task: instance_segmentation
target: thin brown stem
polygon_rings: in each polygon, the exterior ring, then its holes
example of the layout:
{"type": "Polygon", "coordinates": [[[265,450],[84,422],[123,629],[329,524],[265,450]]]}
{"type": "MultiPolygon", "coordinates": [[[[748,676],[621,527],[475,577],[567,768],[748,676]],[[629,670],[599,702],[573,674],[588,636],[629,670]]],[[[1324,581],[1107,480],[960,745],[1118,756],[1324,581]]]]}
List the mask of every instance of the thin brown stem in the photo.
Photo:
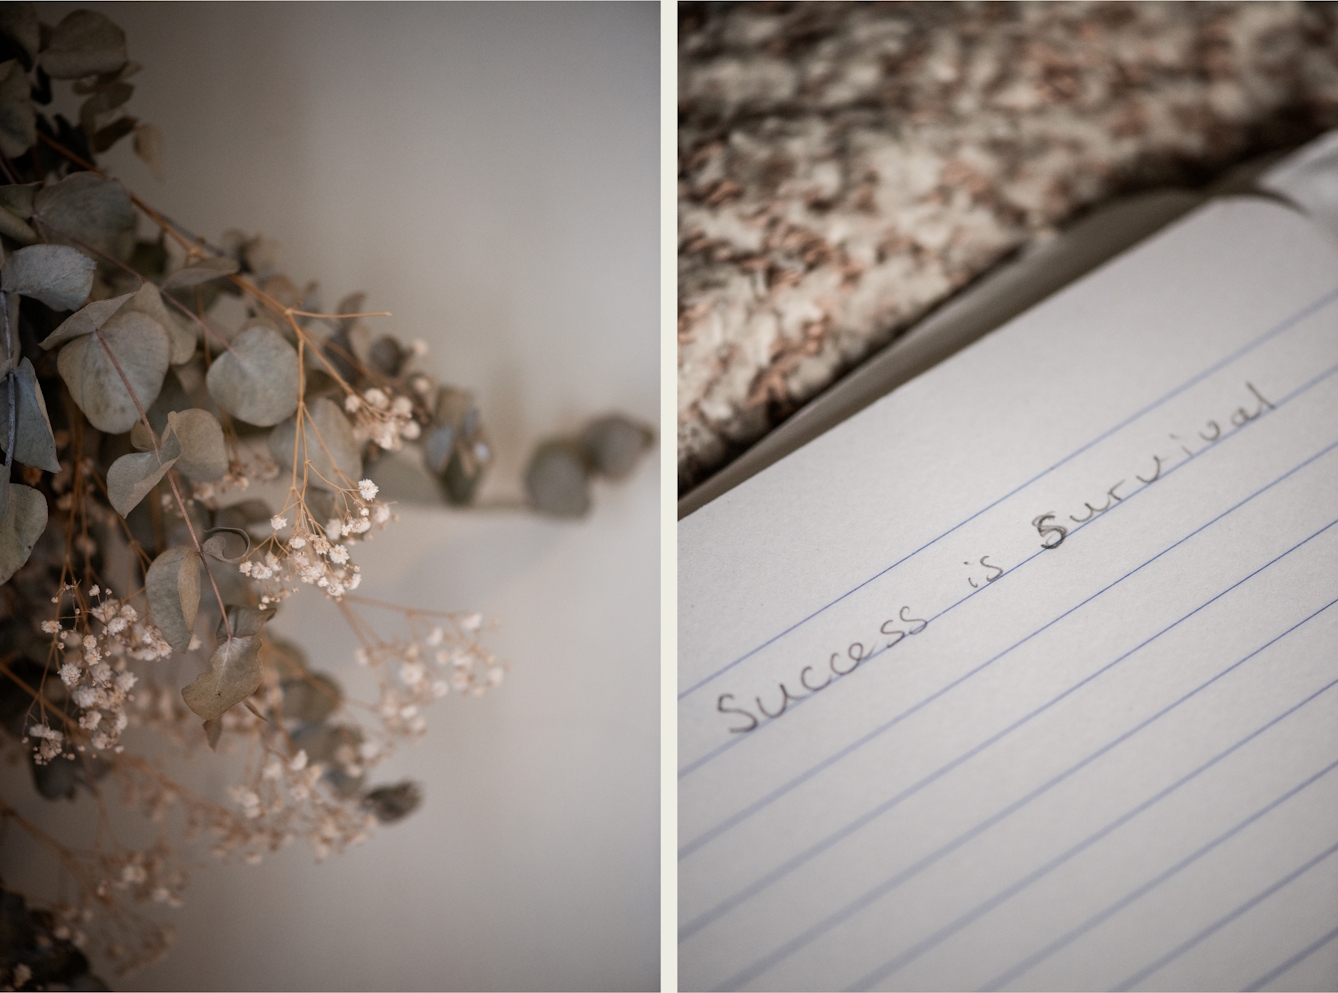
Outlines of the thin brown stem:
{"type": "MultiPolygon", "coordinates": [[[[201,544],[197,535],[174,476],[169,469],[167,478],[178,507],[215,594],[216,600],[219,606],[228,640],[232,641],[233,635],[226,607],[201,544]]],[[[94,332],[121,379],[136,408],[153,444],[155,454],[161,463],[161,456],[156,433],[148,419],[147,415],[115,355],[107,344],[99,329],[94,332]]]]}

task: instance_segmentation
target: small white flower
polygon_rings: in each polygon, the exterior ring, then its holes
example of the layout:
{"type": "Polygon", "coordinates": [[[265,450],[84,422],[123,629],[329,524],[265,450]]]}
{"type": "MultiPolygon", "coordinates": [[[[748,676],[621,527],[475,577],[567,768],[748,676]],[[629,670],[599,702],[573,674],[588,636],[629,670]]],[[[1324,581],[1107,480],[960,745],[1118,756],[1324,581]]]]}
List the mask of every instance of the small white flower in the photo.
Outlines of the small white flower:
{"type": "Polygon", "coordinates": [[[358,484],[359,493],[363,499],[369,501],[374,499],[379,491],[379,487],[370,479],[362,479],[358,484]]]}
{"type": "Polygon", "coordinates": [[[361,405],[361,400],[355,394],[349,394],[344,401],[344,409],[349,413],[354,413],[361,405]]]}
{"type": "Polygon", "coordinates": [[[461,625],[464,630],[470,633],[478,632],[482,624],[482,616],[478,613],[472,613],[461,620],[461,625]]]}
{"type": "Polygon", "coordinates": [[[434,626],[424,640],[428,646],[435,647],[441,644],[444,638],[444,630],[438,626],[434,626]]]}
{"type": "Polygon", "coordinates": [[[342,564],[347,562],[349,557],[348,549],[342,545],[333,545],[329,552],[329,557],[331,561],[337,564],[342,564]]]}
{"type": "Polygon", "coordinates": [[[301,749],[292,759],[289,764],[291,771],[300,771],[306,767],[308,760],[308,756],[304,749],[301,749]]]}
{"type": "Polygon", "coordinates": [[[300,549],[304,547],[306,543],[305,539],[300,536],[294,536],[289,543],[291,548],[300,549]]]}
{"type": "Polygon", "coordinates": [[[425,668],[421,662],[407,662],[401,665],[399,672],[400,678],[407,686],[415,686],[423,681],[426,673],[425,668]]]}
{"type": "Polygon", "coordinates": [[[81,675],[81,670],[77,665],[70,663],[65,663],[60,667],[59,674],[62,681],[66,686],[72,687],[79,682],[81,675]]]}
{"type": "Polygon", "coordinates": [[[46,620],[41,623],[41,630],[46,633],[51,634],[57,634],[61,629],[59,621],[55,620],[46,620]]]}
{"type": "Polygon", "coordinates": [[[389,399],[385,393],[378,388],[373,387],[365,391],[363,395],[364,399],[373,407],[379,409],[385,409],[389,404],[389,399]]]}
{"type": "Polygon", "coordinates": [[[343,528],[342,522],[336,517],[331,517],[325,526],[326,533],[330,541],[336,541],[342,536],[343,528]]]}
{"type": "Polygon", "coordinates": [[[412,411],[412,402],[408,397],[402,396],[396,396],[392,402],[391,407],[392,412],[401,416],[408,416],[412,411]]]}
{"type": "Polygon", "coordinates": [[[417,439],[421,434],[421,428],[418,422],[413,420],[409,420],[404,424],[400,430],[400,434],[404,439],[412,441],[417,439]]]}
{"type": "Polygon", "coordinates": [[[274,531],[279,531],[288,525],[288,521],[283,515],[276,515],[271,518],[270,523],[271,526],[274,531]]]}

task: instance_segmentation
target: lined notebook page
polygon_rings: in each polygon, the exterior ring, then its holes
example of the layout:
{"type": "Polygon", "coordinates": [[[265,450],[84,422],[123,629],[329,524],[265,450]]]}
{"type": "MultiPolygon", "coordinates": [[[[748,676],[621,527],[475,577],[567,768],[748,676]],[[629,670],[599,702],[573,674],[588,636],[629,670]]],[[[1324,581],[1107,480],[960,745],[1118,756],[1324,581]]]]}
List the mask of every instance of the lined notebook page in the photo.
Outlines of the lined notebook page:
{"type": "Polygon", "coordinates": [[[683,989],[1333,989],[1338,982],[1338,249],[1297,212],[1257,198],[1214,201],[680,522],[679,981],[683,989]]]}

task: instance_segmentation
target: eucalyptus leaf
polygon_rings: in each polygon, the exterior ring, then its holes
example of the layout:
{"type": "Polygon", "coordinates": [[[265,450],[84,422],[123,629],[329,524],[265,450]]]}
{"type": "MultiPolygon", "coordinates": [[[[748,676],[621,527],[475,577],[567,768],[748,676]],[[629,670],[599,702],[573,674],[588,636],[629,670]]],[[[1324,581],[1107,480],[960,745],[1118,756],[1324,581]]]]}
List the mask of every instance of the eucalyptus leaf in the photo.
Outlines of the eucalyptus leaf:
{"type": "Polygon", "coordinates": [[[196,345],[196,337],[193,331],[183,328],[165,304],[158,286],[146,281],[138,290],[131,294],[121,308],[124,313],[141,313],[157,322],[168,335],[170,346],[169,362],[173,365],[181,365],[193,357],[196,345]]]}
{"type": "Polygon", "coordinates": [[[145,587],[151,616],[166,640],[175,650],[183,651],[189,646],[200,601],[200,557],[195,550],[186,546],[176,546],[165,551],[150,565],[145,577],[145,587]]]}
{"type": "Polygon", "coordinates": [[[0,207],[0,233],[26,246],[36,243],[39,239],[37,234],[28,224],[5,208],[0,207]]]}
{"type": "Polygon", "coordinates": [[[298,479],[302,479],[304,462],[310,461],[307,485],[329,489],[344,489],[354,487],[362,476],[361,448],[345,415],[334,402],[326,398],[318,398],[307,405],[300,441],[295,416],[275,427],[269,438],[269,447],[283,472],[291,471],[296,446],[298,479]]]}
{"type": "Polygon", "coordinates": [[[119,259],[128,258],[134,247],[137,216],[128,195],[120,182],[81,170],[40,191],[35,198],[35,215],[48,226],[54,240],[78,239],[94,249],[119,259]]]}
{"type": "Polygon", "coordinates": [[[249,551],[251,543],[249,534],[244,529],[228,527],[218,527],[208,530],[201,546],[206,553],[230,563],[236,563],[242,560],[249,551]]]}
{"type": "Polygon", "coordinates": [[[220,620],[216,633],[217,639],[221,641],[228,637],[230,627],[232,637],[259,635],[263,626],[273,615],[272,611],[268,612],[256,607],[244,604],[227,607],[228,626],[220,620]]]}
{"type": "Polygon", "coordinates": [[[136,118],[129,116],[124,116],[116,119],[93,134],[89,141],[91,150],[100,153],[109,149],[120,139],[133,132],[138,122],[136,118]]]}
{"type": "Polygon", "coordinates": [[[363,798],[362,802],[364,807],[372,812],[380,823],[393,823],[406,817],[420,806],[422,798],[422,789],[416,782],[406,780],[399,783],[374,789],[368,792],[363,798]]]}
{"type": "Polygon", "coordinates": [[[596,471],[611,479],[620,479],[629,474],[653,439],[651,431],[621,415],[615,414],[602,417],[589,424],[580,436],[580,442],[588,461],[596,471]]]}
{"type": "Polygon", "coordinates": [[[273,426],[293,414],[298,405],[298,360],[296,352],[280,334],[269,328],[253,326],[244,330],[231,341],[230,348],[215,359],[207,373],[207,385],[211,396],[230,414],[248,423],[260,426],[273,426]]]}
{"type": "Polygon", "coordinates": [[[8,504],[3,518],[0,522],[0,584],[7,582],[27,561],[34,546],[46,528],[47,520],[47,504],[45,496],[33,488],[18,484],[8,484],[8,504]]]}
{"type": "MultiPolygon", "coordinates": [[[[169,369],[165,376],[158,396],[146,411],[149,420],[154,430],[160,434],[167,430],[168,423],[168,415],[174,411],[178,412],[195,408],[194,404],[183,388],[175,370],[169,369]]],[[[142,451],[152,446],[150,443],[140,447],[142,451]]]]}
{"type": "Polygon", "coordinates": [[[128,293],[87,304],[64,321],[40,343],[43,350],[49,350],[59,344],[77,337],[92,333],[103,326],[122,306],[133,295],[128,293]]]}
{"type": "Polygon", "coordinates": [[[284,717],[305,724],[319,723],[336,710],[342,701],[342,689],[332,676],[322,673],[309,673],[297,678],[285,680],[282,684],[284,717]]]}
{"type": "Polygon", "coordinates": [[[27,74],[16,58],[0,64],[0,151],[11,157],[22,156],[36,141],[36,116],[30,95],[30,89],[27,74]]]}
{"type": "Polygon", "coordinates": [[[127,61],[125,36],[123,31],[103,15],[89,10],[76,10],[62,19],[52,32],[50,42],[39,58],[42,66],[53,79],[76,79],[94,74],[110,73],[120,69],[127,61]]]}
{"type": "Polygon", "coordinates": [[[425,465],[432,474],[440,474],[444,472],[454,449],[456,438],[456,428],[450,424],[441,424],[431,428],[424,436],[423,447],[425,465]]]}
{"type": "Polygon", "coordinates": [[[239,266],[235,259],[225,256],[204,258],[191,265],[178,270],[167,277],[162,283],[163,289],[194,286],[216,279],[223,278],[238,271],[239,266]]]}
{"type": "Polygon", "coordinates": [[[134,87],[128,83],[118,81],[97,90],[84,101],[79,110],[80,123],[87,135],[93,134],[97,129],[98,118],[122,106],[133,93],[134,87]]]}
{"type": "Polygon", "coordinates": [[[0,269],[0,289],[35,298],[54,310],[72,310],[80,306],[87,297],[92,286],[95,262],[69,246],[50,244],[38,244],[20,249],[8,258],[0,269]]]}
{"type": "MultiPolygon", "coordinates": [[[[25,356],[13,375],[16,415],[16,434],[14,459],[24,464],[54,472],[60,471],[55,442],[43,396],[31,362],[25,356]]],[[[7,449],[9,434],[9,407],[7,391],[0,388],[0,448],[7,449]]]]}
{"type": "Polygon", "coordinates": [[[35,197],[43,184],[35,183],[0,185],[0,205],[17,217],[27,220],[32,216],[35,208],[35,197]]]}
{"type": "Polygon", "coordinates": [[[578,445],[565,441],[550,441],[538,447],[526,471],[525,484],[530,504],[539,511],[556,516],[571,517],[583,516],[588,510],[590,502],[588,475],[583,453],[578,445]]]}
{"type": "Polygon", "coordinates": [[[128,431],[139,417],[138,410],[107,350],[114,355],[140,404],[147,409],[156,400],[167,372],[170,348],[167,333],[154,321],[140,313],[119,313],[107,322],[98,334],[79,337],[66,344],[58,355],[58,368],[73,399],[91,423],[101,431],[118,434],[128,431]]]}
{"type": "Polygon", "coordinates": [[[35,4],[28,2],[13,2],[0,5],[0,32],[12,39],[24,50],[30,60],[36,59],[40,48],[41,28],[35,4]]]}
{"type": "Polygon", "coordinates": [[[161,134],[154,125],[141,122],[135,130],[133,146],[135,155],[146,163],[154,177],[161,182],[165,180],[162,159],[162,150],[163,142],[161,134]]]}
{"type": "Polygon", "coordinates": [[[234,705],[244,700],[256,691],[262,683],[263,670],[259,655],[261,640],[259,633],[222,639],[210,660],[211,668],[182,690],[182,698],[191,710],[206,721],[219,718],[234,705]]]}
{"type": "Polygon", "coordinates": [[[108,469],[106,478],[109,501],[124,518],[141,501],[176,463],[182,454],[181,442],[169,432],[161,440],[158,451],[137,452],[120,456],[108,469]]]}
{"type": "Polygon", "coordinates": [[[224,475],[228,467],[228,456],[222,428],[216,418],[205,409],[191,408],[177,412],[170,412],[167,417],[168,429],[181,443],[181,455],[174,468],[195,481],[213,481],[224,475]]]}

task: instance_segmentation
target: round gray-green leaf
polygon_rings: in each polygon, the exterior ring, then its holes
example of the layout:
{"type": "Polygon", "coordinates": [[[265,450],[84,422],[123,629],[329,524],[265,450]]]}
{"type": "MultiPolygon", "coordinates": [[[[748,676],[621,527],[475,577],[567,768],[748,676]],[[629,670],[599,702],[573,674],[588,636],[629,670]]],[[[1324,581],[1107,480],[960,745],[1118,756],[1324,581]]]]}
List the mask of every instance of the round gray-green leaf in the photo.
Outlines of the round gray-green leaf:
{"type": "Polygon", "coordinates": [[[146,409],[156,400],[168,368],[170,348],[167,333],[154,321],[140,313],[120,313],[109,320],[98,334],[79,337],[66,344],[58,355],[58,368],[75,402],[95,427],[104,432],[118,434],[128,431],[139,417],[138,409],[108,354],[108,349],[114,354],[140,405],[146,409]]]}
{"type": "Polygon", "coordinates": [[[170,347],[170,365],[181,365],[195,355],[196,337],[193,332],[182,327],[163,303],[162,296],[157,286],[146,281],[137,291],[130,295],[121,308],[121,312],[135,312],[143,314],[158,323],[168,335],[170,347]]]}
{"type": "Polygon", "coordinates": [[[372,812],[380,823],[395,823],[413,812],[421,805],[422,795],[421,787],[415,782],[407,780],[396,784],[376,788],[367,793],[362,800],[363,806],[372,812]]]}
{"type": "Polygon", "coordinates": [[[68,318],[40,343],[43,350],[48,350],[66,341],[92,333],[102,327],[130,298],[132,294],[123,295],[92,302],[83,307],[68,318]]]}
{"type": "Polygon", "coordinates": [[[222,640],[210,659],[210,671],[203,673],[193,682],[182,690],[183,699],[191,710],[206,721],[220,717],[233,706],[250,696],[261,684],[263,671],[259,656],[261,639],[258,634],[222,640]]]}
{"type": "Polygon", "coordinates": [[[227,527],[216,527],[206,531],[202,546],[205,553],[231,563],[240,562],[250,550],[251,540],[249,535],[244,529],[227,527]]]}
{"type": "Polygon", "coordinates": [[[27,224],[7,209],[0,206],[0,233],[26,246],[36,243],[39,239],[35,231],[27,224]]]}
{"type": "Polygon", "coordinates": [[[342,691],[338,683],[330,676],[323,673],[310,673],[294,679],[285,680],[282,684],[284,717],[305,724],[317,724],[335,711],[342,701],[342,691]]]}
{"type": "Polygon", "coordinates": [[[248,423],[260,426],[273,426],[293,414],[298,405],[298,360],[296,352],[278,332],[265,327],[253,326],[241,332],[230,344],[230,348],[215,359],[208,371],[207,383],[210,394],[230,414],[248,423]]]}
{"type": "Polygon", "coordinates": [[[122,67],[127,60],[125,33],[110,20],[101,14],[87,10],[76,10],[62,19],[52,32],[50,43],[40,57],[42,66],[53,79],[77,79],[88,75],[114,72],[122,67]]]}
{"type": "Polygon", "coordinates": [[[337,404],[326,398],[319,398],[308,404],[300,444],[297,437],[296,418],[290,418],[275,428],[269,439],[269,447],[279,465],[281,473],[289,473],[294,462],[294,448],[298,449],[296,462],[299,483],[302,479],[304,462],[311,462],[307,483],[312,486],[333,490],[355,487],[362,475],[361,450],[348,420],[337,404]]]}
{"type": "Polygon", "coordinates": [[[151,617],[169,644],[178,651],[183,651],[189,646],[199,605],[201,588],[199,575],[200,557],[195,550],[186,546],[177,546],[166,550],[150,566],[144,579],[151,617]]]}
{"type": "Polygon", "coordinates": [[[157,452],[151,451],[131,453],[119,457],[108,470],[106,478],[109,501],[124,518],[146,496],[179,459],[182,453],[181,442],[171,433],[164,435],[157,452]]]}
{"type": "Polygon", "coordinates": [[[35,112],[30,95],[30,86],[27,75],[15,58],[0,64],[0,151],[11,158],[23,155],[36,141],[35,112]]]}
{"type": "Polygon", "coordinates": [[[167,277],[162,284],[164,289],[194,286],[212,280],[222,278],[238,271],[239,266],[236,260],[230,257],[221,256],[201,259],[194,264],[178,270],[167,277]]]}
{"type": "Polygon", "coordinates": [[[589,461],[598,472],[611,479],[620,479],[630,473],[652,440],[653,435],[649,430],[618,414],[613,414],[594,420],[581,434],[580,443],[589,461]]]}
{"type": "Polygon", "coordinates": [[[180,440],[181,454],[174,467],[192,480],[203,481],[213,481],[224,475],[228,467],[228,456],[222,428],[216,418],[206,410],[196,408],[170,413],[167,418],[167,431],[180,440]]]}
{"type": "Polygon", "coordinates": [[[38,244],[20,249],[8,258],[0,269],[0,288],[37,299],[54,310],[73,310],[84,302],[91,288],[96,264],[86,256],[69,246],[50,244],[38,244]]]}
{"type": "Polygon", "coordinates": [[[585,514],[590,506],[589,485],[586,465],[581,449],[575,443],[564,441],[553,441],[542,444],[536,451],[525,474],[525,485],[531,506],[542,512],[556,516],[577,517],[585,514]]]}
{"type": "Polygon", "coordinates": [[[41,183],[18,184],[0,185],[0,205],[17,217],[27,220],[32,216],[35,208],[35,198],[37,193],[41,188],[41,183]]]}
{"type": "Polygon", "coordinates": [[[69,238],[76,238],[97,250],[119,259],[127,258],[134,247],[137,218],[128,194],[118,181],[104,178],[91,172],[81,171],[39,191],[35,198],[35,216],[46,224],[54,240],[65,241],[69,238]]]}
{"type": "MultiPolygon", "coordinates": [[[[21,463],[54,472],[60,471],[53,434],[43,396],[31,363],[25,356],[13,376],[15,394],[16,422],[15,459],[21,463]]],[[[5,388],[0,388],[0,448],[7,448],[9,435],[9,405],[5,388]]]]}
{"type": "Polygon", "coordinates": [[[27,561],[34,546],[46,528],[47,520],[47,502],[43,494],[32,488],[18,484],[9,484],[8,489],[8,503],[4,517],[0,522],[0,583],[7,582],[27,561]]]}

